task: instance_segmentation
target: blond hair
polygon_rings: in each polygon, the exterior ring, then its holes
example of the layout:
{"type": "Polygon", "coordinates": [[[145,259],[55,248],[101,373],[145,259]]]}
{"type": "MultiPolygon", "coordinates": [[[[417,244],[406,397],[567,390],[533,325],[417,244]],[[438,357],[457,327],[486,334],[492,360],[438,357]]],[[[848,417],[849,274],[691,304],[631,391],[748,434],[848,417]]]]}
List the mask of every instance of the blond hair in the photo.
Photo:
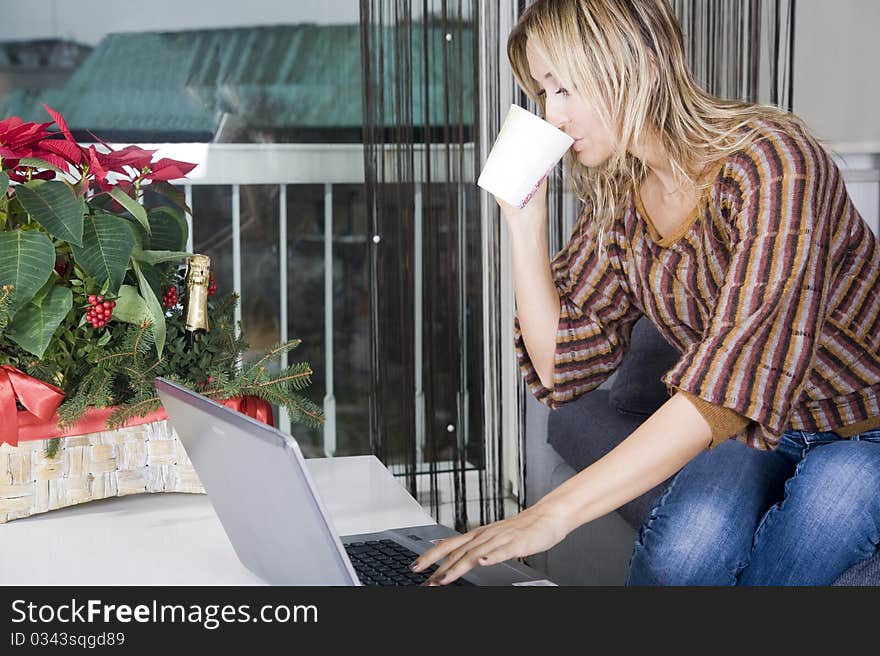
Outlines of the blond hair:
{"type": "Polygon", "coordinates": [[[599,243],[604,246],[603,235],[621,209],[623,200],[641,183],[648,171],[643,163],[627,151],[649,129],[653,130],[666,152],[680,186],[685,180],[703,190],[712,183],[704,176],[716,162],[752,141],[758,129],[752,121],[770,118],[788,133],[806,129],[801,120],[777,107],[722,99],[701,89],[686,64],[681,29],[667,0],[538,0],[524,11],[508,38],[507,51],[516,80],[530,98],[545,112],[544,99],[537,82],[532,78],[526,56],[527,43],[544,58],[557,81],[571,93],[591,105],[614,138],[613,155],[599,167],[586,167],[571,150],[565,158],[578,198],[592,209],[593,220],[599,221],[599,243]]]}

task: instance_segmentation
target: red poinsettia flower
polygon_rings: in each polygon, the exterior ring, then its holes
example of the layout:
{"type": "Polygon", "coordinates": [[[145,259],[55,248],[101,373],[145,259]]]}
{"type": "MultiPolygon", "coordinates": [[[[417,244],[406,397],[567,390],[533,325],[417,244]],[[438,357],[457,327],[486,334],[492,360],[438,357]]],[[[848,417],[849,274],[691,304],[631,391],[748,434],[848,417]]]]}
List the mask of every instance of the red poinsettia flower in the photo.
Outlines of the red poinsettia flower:
{"type": "Polygon", "coordinates": [[[65,172],[77,172],[83,177],[88,176],[81,188],[93,187],[105,193],[125,181],[130,188],[135,181],[167,181],[184,177],[197,165],[165,158],[152,162],[154,154],[158,151],[145,149],[132,145],[119,149],[115,149],[95,135],[91,135],[104,148],[100,150],[94,145],[82,146],[76,141],[63,115],[43,103],[44,108],[54,121],[46,123],[25,123],[20,117],[12,117],[0,122],[0,156],[11,180],[22,182],[32,178],[53,179],[54,171],[35,171],[33,166],[19,166],[19,161],[26,158],[40,159],[65,172]],[[51,132],[47,129],[54,123],[59,128],[59,132],[51,132]],[[116,174],[116,179],[111,179],[111,174],[116,174]]]}
{"type": "Polygon", "coordinates": [[[146,180],[157,181],[169,181],[175,179],[183,178],[195,168],[197,164],[174,160],[169,158],[162,158],[149,165],[150,171],[142,177],[146,180]]]}
{"type": "MultiPolygon", "coordinates": [[[[42,149],[38,147],[39,142],[51,134],[47,128],[53,123],[26,123],[20,117],[14,116],[0,121],[0,157],[3,161],[4,168],[8,169],[10,179],[17,181],[23,181],[27,179],[27,172],[19,169],[19,160],[26,158],[38,157],[44,160],[42,149]]],[[[53,173],[42,173],[33,177],[54,177],[53,173]]]]}
{"type": "MultiPolygon", "coordinates": [[[[59,139],[46,139],[39,142],[39,147],[60,159],[66,164],[70,164],[77,167],[84,162],[83,150],[77,143],[59,139]]],[[[51,161],[45,157],[43,158],[47,161],[51,161]]]]}
{"type": "Polygon", "coordinates": [[[14,116],[0,121],[0,157],[14,159],[19,159],[23,157],[30,157],[36,143],[53,134],[46,129],[53,123],[25,123],[20,117],[14,116]]]}
{"type": "Polygon", "coordinates": [[[104,167],[99,153],[94,145],[90,145],[84,152],[86,156],[86,164],[88,165],[90,174],[94,177],[95,184],[104,191],[108,191],[114,185],[107,181],[108,170],[104,167]]]}

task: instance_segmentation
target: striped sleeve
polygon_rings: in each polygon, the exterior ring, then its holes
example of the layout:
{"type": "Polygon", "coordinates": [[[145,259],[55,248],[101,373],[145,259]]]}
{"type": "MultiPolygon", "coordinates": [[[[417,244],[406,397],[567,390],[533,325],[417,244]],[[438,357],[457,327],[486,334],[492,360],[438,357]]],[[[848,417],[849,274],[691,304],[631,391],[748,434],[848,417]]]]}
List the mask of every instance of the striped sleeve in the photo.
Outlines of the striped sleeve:
{"type": "Polygon", "coordinates": [[[554,409],[601,385],[618,367],[628,346],[633,325],[642,313],[632,302],[620,271],[616,270],[611,258],[619,265],[613,228],[606,230],[603,238],[607,247],[603,250],[598,248],[596,223],[589,212],[584,212],[577,222],[570,240],[551,263],[555,287],[560,299],[560,319],[557,327],[552,390],[545,387],[537,375],[522,338],[518,316],[515,320],[514,334],[517,357],[525,382],[537,399],[554,409]]]}
{"type": "Polygon", "coordinates": [[[773,132],[731,157],[724,169],[733,210],[729,262],[707,329],[701,339],[686,350],[680,360],[661,378],[671,393],[681,389],[712,403],[727,407],[760,424],[775,436],[787,429],[792,410],[806,385],[827,309],[831,269],[829,253],[833,219],[821,198],[840,182],[836,166],[818,145],[802,136],[795,137],[773,132]]]}

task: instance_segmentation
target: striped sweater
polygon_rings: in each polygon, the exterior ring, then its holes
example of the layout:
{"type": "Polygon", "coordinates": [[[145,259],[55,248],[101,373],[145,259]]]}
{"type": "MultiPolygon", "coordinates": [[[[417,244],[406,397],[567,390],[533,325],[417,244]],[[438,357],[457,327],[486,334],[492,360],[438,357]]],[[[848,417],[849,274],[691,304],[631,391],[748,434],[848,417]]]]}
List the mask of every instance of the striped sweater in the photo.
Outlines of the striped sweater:
{"type": "Polygon", "coordinates": [[[570,240],[551,264],[561,303],[552,390],[542,386],[523,343],[518,320],[514,336],[518,360],[527,385],[539,400],[554,408],[596,388],[618,368],[629,343],[632,325],[645,314],[681,356],[661,378],[671,396],[679,390],[692,400],[713,428],[711,448],[730,436],[760,450],[774,450],[784,430],[830,431],[849,436],[880,424],[880,242],[853,207],[836,164],[810,134],[791,136],[767,119],[755,124],[760,133],[753,142],[719,162],[711,183],[688,218],[673,233],[661,238],[633,193],[603,237],[608,251],[597,249],[597,226],[588,211],[580,216],[570,240]]]}

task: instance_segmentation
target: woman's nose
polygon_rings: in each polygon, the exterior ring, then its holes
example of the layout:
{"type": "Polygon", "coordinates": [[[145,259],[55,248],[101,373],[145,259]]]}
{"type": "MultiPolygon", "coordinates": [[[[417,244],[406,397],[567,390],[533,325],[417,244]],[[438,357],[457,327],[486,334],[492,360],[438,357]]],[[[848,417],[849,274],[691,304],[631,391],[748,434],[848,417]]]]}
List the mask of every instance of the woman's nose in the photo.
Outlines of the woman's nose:
{"type": "Polygon", "coordinates": [[[545,120],[558,129],[563,130],[568,121],[567,116],[551,103],[547,103],[545,110],[545,120]]]}

